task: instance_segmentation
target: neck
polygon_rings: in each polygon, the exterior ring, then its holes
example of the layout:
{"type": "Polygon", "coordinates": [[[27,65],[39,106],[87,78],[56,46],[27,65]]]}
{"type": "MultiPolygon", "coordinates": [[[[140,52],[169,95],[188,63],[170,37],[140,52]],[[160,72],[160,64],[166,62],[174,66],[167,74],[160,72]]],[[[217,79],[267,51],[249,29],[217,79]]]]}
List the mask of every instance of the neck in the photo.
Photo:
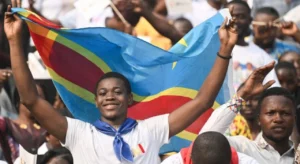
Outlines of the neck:
{"type": "Polygon", "coordinates": [[[63,146],[55,146],[51,145],[48,141],[46,144],[46,146],[48,149],[49,150],[50,150],[62,147],[63,146]]]}
{"type": "Polygon", "coordinates": [[[209,5],[217,10],[220,10],[222,6],[222,4],[220,3],[215,2],[211,0],[207,0],[207,1],[209,5]]]}
{"type": "Polygon", "coordinates": [[[247,46],[250,45],[246,42],[245,41],[244,36],[242,36],[240,37],[239,35],[236,45],[243,46],[247,46]]]}
{"type": "Polygon", "coordinates": [[[274,141],[270,139],[268,139],[263,133],[263,138],[265,139],[267,143],[271,145],[276,151],[278,151],[279,154],[282,155],[290,149],[289,140],[289,138],[281,140],[282,141],[274,141]]]}
{"type": "Polygon", "coordinates": [[[257,41],[254,37],[254,40],[253,40],[255,44],[259,46],[261,48],[265,50],[270,49],[272,49],[274,45],[274,43],[275,41],[265,44],[258,40],[257,41]]]}
{"type": "Polygon", "coordinates": [[[253,140],[254,140],[259,133],[260,133],[261,129],[261,128],[258,123],[256,119],[248,119],[246,120],[251,132],[253,140]]]}
{"type": "Polygon", "coordinates": [[[101,116],[101,121],[105,122],[110,125],[116,129],[117,129],[124,123],[127,118],[127,115],[121,117],[111,120],[113,119],[108,119],[101,116]]]}

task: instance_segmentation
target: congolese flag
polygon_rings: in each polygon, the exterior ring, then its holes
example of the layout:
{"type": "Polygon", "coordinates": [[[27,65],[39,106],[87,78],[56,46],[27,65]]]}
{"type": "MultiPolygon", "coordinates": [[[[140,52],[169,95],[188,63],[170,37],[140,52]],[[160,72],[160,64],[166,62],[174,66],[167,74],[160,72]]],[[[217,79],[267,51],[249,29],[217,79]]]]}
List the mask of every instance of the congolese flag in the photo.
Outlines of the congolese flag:
{"type": "MultiPolygon", "coordinates": [[[[29,28],[36,47],[51,76],[54,83],[65,104],[74,116],[78,119],[89,122],[93,122],[99,118],[100,114],[94,103],[94,96],[95,86],[98,80],[104,73],[112,71],[118,72],[126,76],[129,80],[131,84],[134,97],[134,104],[128,111],[128,116],[137,119],[145,119],[149,117],[172,112],[172,111],[195,97],[199,89],[213,66],[220,43],[217,31],[224,20],[224,15],[229,14],[228,9],[224,10],[205,22],[195,28],[182,39],[169,51],[165,51],[137,38],[112,29],[104,28],[64,29],[29,11],[19,8],[13,8],[13,12],[18,14],[21,18],[25,20],[29,28]]],[[[170,144],[166,145],[161,149],[161,153],[174,151],[178,151],[183,147],[188,146],[195,138],[213,110],[211,109],[204,114],[194,123],[185,130],[176,136],[172,138],[170,144]]],[[[230,97],[231,88],[228,84],[232,84],[230,80],[227,76],[214,104],[213,109],[226,102],[230,97]]]]}

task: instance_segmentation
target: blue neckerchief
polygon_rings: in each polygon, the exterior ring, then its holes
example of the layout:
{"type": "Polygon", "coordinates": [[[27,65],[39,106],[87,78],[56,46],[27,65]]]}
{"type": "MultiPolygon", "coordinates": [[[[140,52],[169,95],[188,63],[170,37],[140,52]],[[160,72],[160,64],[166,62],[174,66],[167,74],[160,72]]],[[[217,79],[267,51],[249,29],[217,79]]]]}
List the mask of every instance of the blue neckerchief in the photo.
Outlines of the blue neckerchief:
{"type": "Polygon", "coordinates": [[[122,124],[118,130],[117,130],[110,125],[105,122],[98,120],[94,123],[93,124],[100,132],[110,136],[114,136],[114,141],[113,143],[114,151],[118,159],[121,161],[124,159],[128,161],[133,162],[133,156],[130,149],[129,145],[123,140],[122,135],[126,134],[136,127],[137,123],[137,121],[130,118],[127,118],[123,124],[122,124]]]}

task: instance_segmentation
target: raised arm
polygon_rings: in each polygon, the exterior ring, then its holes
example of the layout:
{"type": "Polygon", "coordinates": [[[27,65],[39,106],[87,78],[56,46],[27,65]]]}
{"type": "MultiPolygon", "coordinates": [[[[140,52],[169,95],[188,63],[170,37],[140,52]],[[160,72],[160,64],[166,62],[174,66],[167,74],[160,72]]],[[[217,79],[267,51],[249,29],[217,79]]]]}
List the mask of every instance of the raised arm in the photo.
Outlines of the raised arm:
{"type": "Polygon", "coordinates": [[[212,69],[208,76],[204,82],[197,95],[194,99],[185,104],[174,111],[169,115],[169,127],[170,131],[169,136],[171,137],[179,132],[183,130],[191,124],[203,113],[212,106],[224,80],[228,67],[231,56],[232,50],[237,40],[237,35],[236,30],[232,27],[236,25],[233,23],[231,23],[230,26],[225,26],[227,19],[226,19],[223,24],[219,30],[219,35],[221,43],[221,46],[219,50],[219,54],[224,57],[218,56],[216,59],[212,69]]]}
{"type": "Polygon", "coordinates": [[[266,75],[272,70],[274,66],[274,62],[272,62],[265,66],[259,68],[254,71],[249,77],[244,84],[238,91],[236,95],[227,103],[224,104],[215,110],[212,114],[199,133],[200,134],[204,132],[210,131],[214,131],[218,132],[223,133],[227,130],[244,103],[250,98],[259,94],[264,90],[270,87],[275,81],[274,80],[268,81],[264,86],[263,83],[263,79],[264,81],[266,75]]]}
{"type": "Polygon", "coordinates": [[[143,0],[132,0],[132,2],[135,6],[135,7],[134,11],[139,13],[148,20],[150,24],[162,35],[168,38],[172,41],[172,44],[174,44],[178,42],[184,35],[176,30],[174,26],[169,23],[167,19],[160,15],[152,11],[143,0]]]}
{"type": "MultiPolygon", "coordinates": [[[[11,6],[8,6],[8,10],[5,14],[4,27],[9,43],[10,47],[10,53],[12,66],[12,70],[15,80],[18,91],[20,96],[21,102],[23,104],[29,109],[32,114],[42,126],[44,128],[50,133],[56,137],[64,143],[67,129],[67,122],[66,118],[57,113],[51,105],[46,101],[38,96],[36,86],[25,59],[23,52],[22,41],[21,37],[22,25],[22,20],[16,15],[12,15],[11,10],[11,6]]],[[[12,7],[21,7],[21,0],[11,0],[12,4],[12,7]]]]}

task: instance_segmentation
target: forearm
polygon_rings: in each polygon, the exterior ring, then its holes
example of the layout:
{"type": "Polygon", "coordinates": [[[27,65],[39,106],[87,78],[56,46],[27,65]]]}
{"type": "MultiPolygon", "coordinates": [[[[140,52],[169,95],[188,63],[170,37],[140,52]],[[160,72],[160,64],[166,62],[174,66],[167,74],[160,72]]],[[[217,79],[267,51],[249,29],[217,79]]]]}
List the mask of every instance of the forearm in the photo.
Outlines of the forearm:
{"type": "Polygon", "coordinates": [[[158,14],[153,12],[149,10],[145,10],[142,15],[146,18],[153,27],[162,35],[168,38],[172,41],[173,44],[179,41],[183,36],[183,34],[181,34],[175,29],[173,25],[172,25],[163,17],[158,14]]]}
{"type": "Polygon", "coordinates": [[[26,105],[31,105],[37,100],[38,96],[37,90],[35,84],[35,83],[28,67],[24,56],[21,42],[21,38],[11,41],[9,41],[11,55],[12,72],[13,70],[14,77],[18,91],[19,92],[21,101],[26,105]]]}
{"type": "Polygon", "coordinates": [[[225,133],[225,132],[229,127],[233,121],[237,113],[238,113],[242,106],[243,99],[235,97],[233,97],[230,101],[217,108],[212,114],[207,121],[199,133],[200,134],[209,131],[213,131],[221,133],[225,133]]]}
{"type": "MultiPolygon", "coordinates": [[[[222,85],[225,78],[229,63],[230,60],[223,59],[219,57],[217,57],[213,67],[212,68],[208,76],[201,87],[195,99],[195,101],[205,106],[203,107],[209,109],[213,104],[218,93],[222,85]]],[[[225,48],[221,47],[219,53],[220,55],[225,56],[230,56],[230,55],[232,51],[233,47],[229,47],[225,48]]]]}
{"type": "MultiPolygon", "coordinates": [[[[191,124],[202,114],[212,106],[216,97],[216,96],[219,91],[225,77],[229,63],[229,60],[226,60],[219,57],[217,57],[214,65],[210,73],[206,79],[199,92],[196,98],[185,104],[171,113],[169,116],[169,125],[172,125],[172,128],[170,128],[170,137],[176,134],[191,124]],[[182,120],[179,123],[178,120],[182,120]]],[[[221,54],[227,53],[231,53],[231,50],[226,52],[224,51],[220,51],[221,54]]]]}

